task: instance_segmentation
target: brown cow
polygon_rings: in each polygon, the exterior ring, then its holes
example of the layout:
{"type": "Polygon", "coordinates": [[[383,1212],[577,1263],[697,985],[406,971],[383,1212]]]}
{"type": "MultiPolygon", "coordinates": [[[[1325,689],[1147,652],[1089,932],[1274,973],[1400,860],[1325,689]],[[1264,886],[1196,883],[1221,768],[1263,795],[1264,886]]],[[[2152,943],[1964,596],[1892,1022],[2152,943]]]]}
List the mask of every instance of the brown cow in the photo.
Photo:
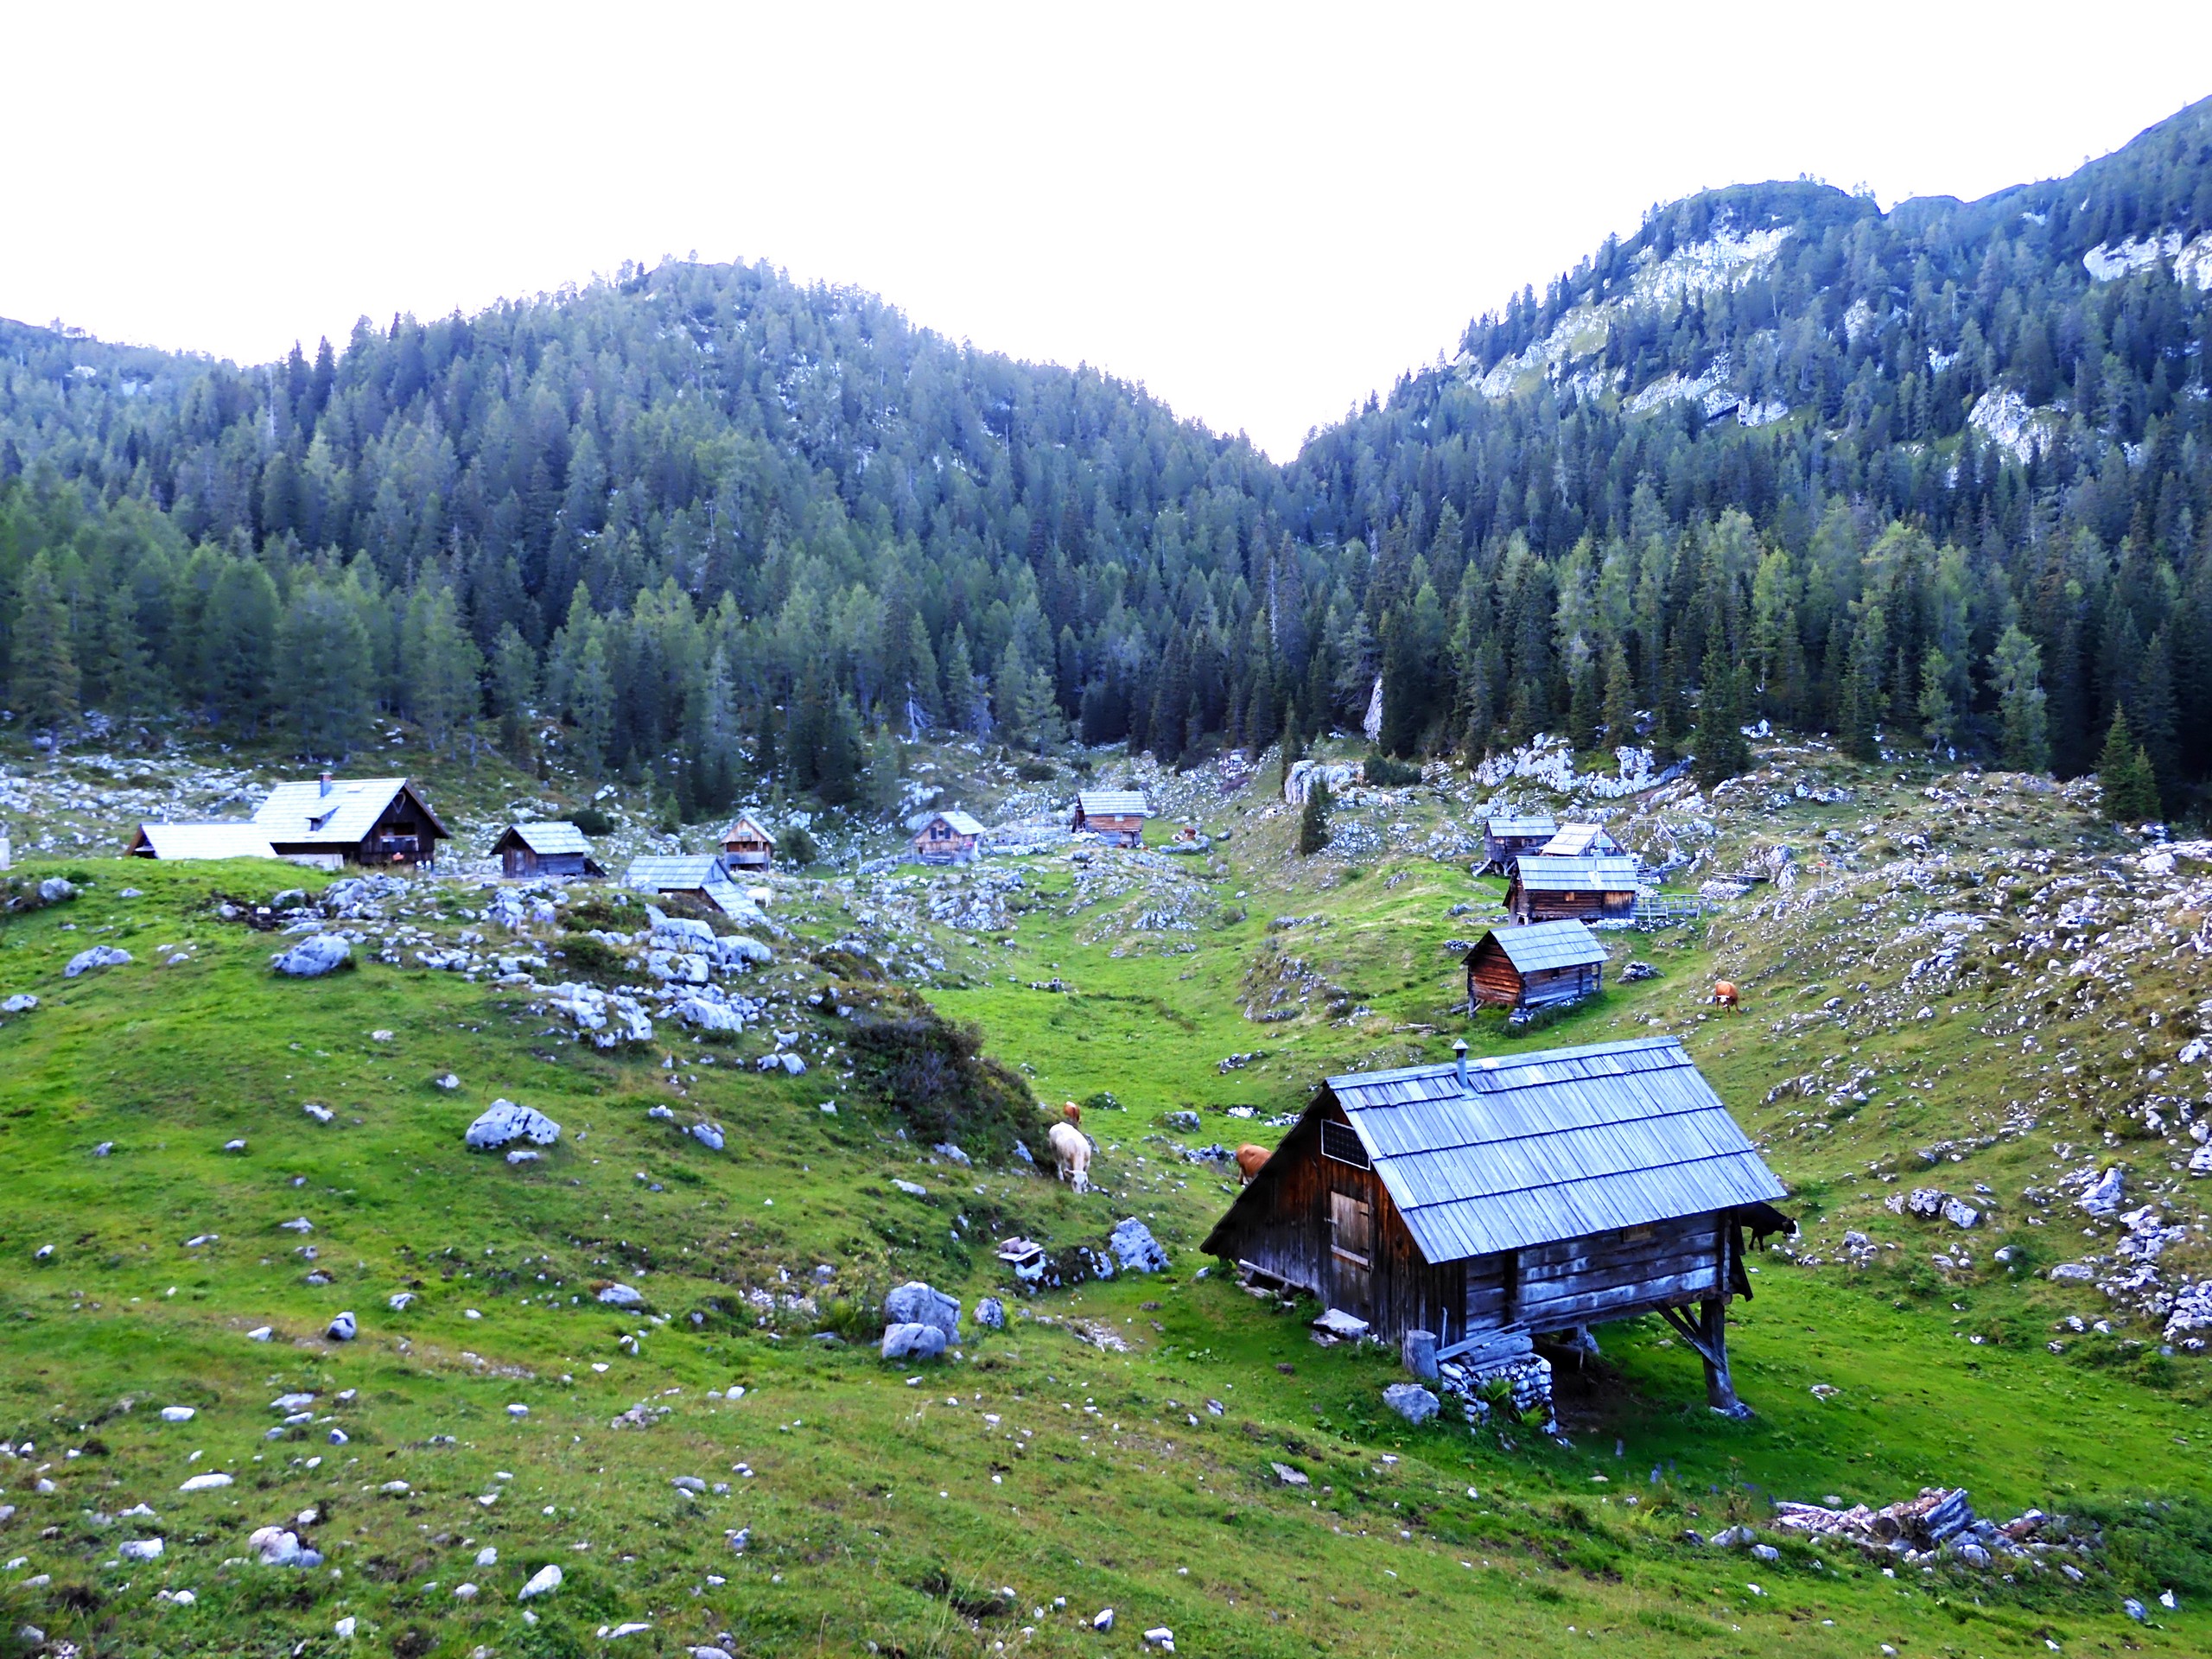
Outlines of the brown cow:
{"type": "Polygon", "coordinates": [[[1248,1185],[1255,1179],[1271,1155],[1270,1149],[1248,1143],[1239,1147],[1235,1153],[1235,1160],[1239,1169],[1243,1185],[1248,1185]]]}
{"type": "Polygon", "coordinates": [[[1732,981],[1721,980],[1715,983],[1713,998],[1714,1004],[1723,1008],[1734,1009],[1739,1006],[1738,989],[1732,981]]]}
{"type": "Polygon", "coordinates": [[[1079,1128],[1081,1121],[1081,1108],[1072,1100],[1065,1102],[1062,1110],[1063,1120],[1079,1128]]]}

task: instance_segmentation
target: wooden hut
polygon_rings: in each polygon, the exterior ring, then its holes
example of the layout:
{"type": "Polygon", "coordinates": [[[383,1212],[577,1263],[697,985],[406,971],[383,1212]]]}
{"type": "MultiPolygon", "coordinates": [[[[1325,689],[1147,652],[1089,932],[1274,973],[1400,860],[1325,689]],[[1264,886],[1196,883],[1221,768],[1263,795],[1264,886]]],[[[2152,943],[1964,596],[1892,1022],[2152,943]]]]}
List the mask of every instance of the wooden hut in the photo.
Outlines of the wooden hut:
{"type": "Polygon", "coordinates": [[[591,855],[589,842],[575,823],[567,821],[531,821],[509,825],[492,848],[493,855],[500,860],[503,875],[510,879],[528,879],[541,876],[604,876],[606,872],[591,855]]]}
{"type": "Polygon", "coordinates": [[[341,779],[324,772],[318,780],[279,784],[251,819],[281,857],[332,869],[346,864],[430,868],[435,862],[435,842],[450,836],[419,791],[406,778],[341,779]]]}
{"type": "Polygon", "coordinates": [[[1656,1038],[1467,1062],[1463,1043],[1457,1062],[1332,1077],[1203,1243],[1205,1251],[1366,1320],[1386,1339],[1418,1328],[1438,1337],[1440,1356],[1484,1366],[1527,1352],[1536,1335],[1659,1312],[1704,1360],[1710,1403],[1739,1413],[1728,1370],[1724,1319],[1730,1295],[1751,1296],[1743,1235],[1787,1231],[1792,1224],[1770,1205],[1785,1192],[1675,1038],[1656,1038]]]}
{"type": "Polygon", "coordinates": [[[1639,883],[1637,860],[1626,855],[1597,855],[1578,858],[1528,855],[1518,858],[1511,868],[1505,900],[1506,909],[1520,921],[1633,919],[1639,883]]]}
{"type": "Polygon", "coordinates": [[[1623,855],[1627,851],[1599,823],[1567,823],[1536,852],[1535,855],[1575,857],[1599,855],[1623,855]]]}
{"type": "Polygon", "coordinates": [[[264,831],[250,823],[220,822],[170,823],[141,823],[125,850],[127,855],[172,861],[215,860],[241,857],[276,858],[276,853],[264,831]]]}
{"type": "Polygon", "coordinates": [[[1142,845],[1142,823],[1150,816],[1147,798],[1141,791],[1087,791],[1077,793],[1071,826],[1071,833],[1094,833],[1109,845],[1135,848],[1142,845]]]}
{"type": "Polygon", "coordinates": [[[1523,1009],[1580,1000],[1599,992],[1607,954],[1605,947],[1580,920],[1561,920],[1488,931],[1465,955],[1469,1013],[1480,1005],[1523,1009]]]}
{"type": "Polygon", "coordinates": [[[1558,822],[1548,816],[1510,817],[1502,816],[1490,818],[1484,823],[1484,849],[1487,868],[1510,874],[1514,861],[1525,854],[1534,854],[1559,831],[1558,822]]]}
{"type": "Polygon", "coordinates": [[[975,860],[985,827],[966,812],[956,809],[931,813],[918,826],[913,840],[913,855],[921,862],[935,864],[966,863],[975,860]]]}
{"type": "Polygon", "coordinates": [[[625,874],[622,885],[638,892],[657,895],[677,894],[689,897],[739,919],[757,918],[760,910],[728,877],[719,855],[694,855],[641,857],[633,861],[625,874]]]}
{"type": "Polygon", "coordinates": [[[740,814],[723,830],[721,840],[724,868],[733,875],[742,874],[766,874],[773,870],[774,844],[766,830],[747,815],[740,814]]]}

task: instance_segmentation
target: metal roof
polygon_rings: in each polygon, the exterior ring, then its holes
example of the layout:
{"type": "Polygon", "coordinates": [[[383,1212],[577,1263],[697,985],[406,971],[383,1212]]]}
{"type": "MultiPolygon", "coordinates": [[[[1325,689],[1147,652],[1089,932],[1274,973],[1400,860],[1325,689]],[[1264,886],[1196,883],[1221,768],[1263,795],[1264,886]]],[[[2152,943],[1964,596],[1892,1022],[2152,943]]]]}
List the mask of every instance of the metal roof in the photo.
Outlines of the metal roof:
{"type": "Polygon", "coordinates": [[[1516,861],[1516,875],[1524,891],[1599,893],[1630,891],[1639,887],[1638,864],[1634,857],[1624,855],[1566,857],[1537,855],[1522,856],[1516,861]]]}
{"type": "MultiPolygon", "coordinates": [[[[332,780],[327,791],[318,779],[278,784],[254,814],[253,822],[261,827],[273,842],[350,845],[364,841],[395,797],[410,787],[407,778],[332,780]]],[[[448,834],[419,794],[415,798],[429,820],[434,836],[448,834]]]]}
{"type": "Polygon", "coordinates": [[[572,854],[589,855],[590,844],[581,830],[569,821],[535,821],[512,824],[506,833],[518,838],[532,852],[541,856],[572,854]]]}
{"type": "Polygon", "coordinates": [[[157,860],[215,860],[238,857],[276,858],[267,832],[247,822],[175,823],[141,823],[132,848],[143,843],[157,860]]]}
{"type": "Polygon", "coordinates": [[[1453,1064],[1329,1077],[1328,1083],[1426,1259],[1437,1263],[1778,1198],[1786,1193],[1675,1039],[1662,1037],[1471,1062],[1464,1086],[1453,1064]]]}
{"type": "Polygon", "coordinates": [[[1487,820],[1484,826],[1485,833],[1491,836],[1523,837],[1539,835],[1548,836],[1557,833],[1557,822],[1548,816],[1521,817],[1497,817],[1487,820]]]}
{"type": "Polygon", "coordinates": [[[1495,940],[1516,971],[1523,973],[1605,963],[1607,950],[1580,921],[1567,919],[1491,930],[1466,955],[1470,963],[1485,941],[1495,940]]]}
{"type": "Polygon", "coordinates": [[[1599,823],[1569,823],[1562,826],[1539,851],[1541,857],[1576,856],[1617,852],[1619,845],[1599,823]]]}
{"type": "Polygon", "coordinates": [[[985,826],[963,810],[954,809],[930,814],[922,825],[923,829],[941,819],[957,834],[964,836],[980,836],[986,833],[985,826]]]}
{"type": "Polygon", "coordinates": [[[1149,817],[1148,799],[1142,791],[1122,791],[1103,790],[1079,791],[1077,798],[1078,808],[1084,817],[1149,817]]]}
{"type": "Polygon", "coordinates": [[[738,915],[754,908],[741,889],[728,878],[716,855],[644,856],[633,860],[623,877],[624,887],[646,893],[701,892],[726,913],[738,915]]]}

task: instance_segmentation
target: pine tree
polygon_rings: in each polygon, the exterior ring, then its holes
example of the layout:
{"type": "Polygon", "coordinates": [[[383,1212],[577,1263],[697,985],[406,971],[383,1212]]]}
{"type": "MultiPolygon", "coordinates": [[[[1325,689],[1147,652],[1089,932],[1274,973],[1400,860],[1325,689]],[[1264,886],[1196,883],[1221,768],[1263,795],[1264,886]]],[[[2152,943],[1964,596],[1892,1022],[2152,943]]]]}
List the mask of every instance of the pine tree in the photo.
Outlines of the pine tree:
{"type": "Polygon", "coordinates": [[[517,760],[527,760],[530,753],[530,715],[537,692],[536,657],[512,622],[503,626],[493,647],[491,669],[491,690],[493,709],[500,723],[501,747],[517,760]]]}
{"type": "Polygon", "coordinates": [[[588,774],[596,776],[606,767],[613,721],[613,689],[598,632],[594,629],[582,647],[569,696],[569,714],[574,725],[579,761],[588,774]]]}
{"type": "Polygon", "coordinates": [[[1952,751],[1955,740],[1959,713],[1953,701],[1948,685],[1953,668],[1942,650],[1934,647],[1923,658],[1922,690],[1916,708],[1922,721],[1922,734],[1933,754],[1942,755],[1952,751]]]}
{"type": "Polygon", "coordinates": [[[1310,782],[1299,823],[1295,850],[1302,856],[1311,856],[1321,851],[1330,840],[1329,817],[1332,804],[1329,788],[1325,779],[1315,776],[1310,782]]]}
{"type": "Polygon", "coordinates": [[[460,621],[457,601],[451,588],[442,585],[418,590],[410,601],[402,638],[401,659],[410,711],[423,728],[434,753],[446,751],[456,734],[473,725],[480,710],[482,656],[460,621]]]}
{"type": "Polygon", "coordinates": [[[1606,743],[1616,747],[1635,742],[1636,735],[1634,701],[1635,684],[1625,649],[1618,639],[1610,643],[1605,654],[1605,671],[1602,714],[1606,743]]]}
{"type": "Polygon", "coordinates": [[[48,553],[42,550],[34,556],[23,577],[12,645],[10,696],[16,714],[32,731],[57,734],[74,724],[78,713],[79,673],[71,652],[68,612],[59,593],[48,553]]]}
{"type": "Polygon", "coordinates": [[[1597,748],[1600,713],[1598,667],[1595,653],[1584,650],[1570,671],[1570,702],[1567,724],[1569,741],[1573,750],[1583,753],[1597,748]]]}
{"type": "Polygon", "coordinates": [[[2136,741],[2130,728],[2126,708],[2116,709],[2100,758],[2097,773],[2103,798],[2102,808],[2105,817],[2113,823],[2134,823],[2157,819],[2161,810],[2156,775],[2148,754],[2136,741]]]}
{"type": "Polygon", "coordinates": [[[300,584],[286,607],[278,636],[275,699],[302,754],[341,761],[365,735],[372,668],[368,636],[359,615],[341,595],[319,582],[300,584]]]}

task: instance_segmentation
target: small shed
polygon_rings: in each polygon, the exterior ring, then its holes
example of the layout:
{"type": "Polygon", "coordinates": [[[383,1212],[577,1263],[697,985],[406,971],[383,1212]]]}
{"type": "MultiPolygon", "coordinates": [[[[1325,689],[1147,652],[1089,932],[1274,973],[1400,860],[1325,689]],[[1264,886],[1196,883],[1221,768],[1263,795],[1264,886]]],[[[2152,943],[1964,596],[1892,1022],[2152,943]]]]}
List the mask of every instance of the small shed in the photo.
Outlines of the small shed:
{"type": "Polygon", "coordinates": [[[379,867],[404,866],[428,869],[435,864],[436,842],[451,837],[419,791],[405,778],[341,779],[325,772],[316,780],[279,784],[255,813],[252,823],[264,832],[279,856],[329,869],[349,864],[379,867]]]}
{"type": "Polygon", "coordinates": [[[1607,950],[1580,920],[1559,920],[1489,931],[1465,955],[1469,1013],[1480,1005],[1520,1009],[1580,1000],[1600,991],[1607,950]]]}
{"type": "Polygon", "coordinates": [[[1468,1061],[1463,1050],[1455,1062],[1332,1077],[1204,1242],[1204,1250],[1367,1320],[1388,1339],[1418,1328],[1438,1337],[1440,1354],[1482,1367],[1528,1352],[1535,1336],[1657,1312],[1704,1360],[1709,1403],[1740,1414],[1729,1374],[1724,1317],[1731,1296],[1751,1297],[1745,1237],[1790,1230],[1771,1204],[1785,1192],[1675,1038],[1657,1038],[1468,1061]]]}
{"type": "Polygon", "coordinates": [[[1484,827],[1484,848],[1487,867],[1505,874],[1510,871],[1514,861],[1523,855],[1535,853],[1560,830],[1557,822],[1549,816],[1498,816],[1485,821],[1484,827]]]}
{"type": "Polygon", "coordinates": [[[273,859],[278,856],[265,832],[251,823],[140,823],[125,850],[127,855],[174,861],[253,857],[273,859]]]}
{"type": "Polygon", "coordinates": [[[1599,823],[1571,823],[1563,824],[1557,833],[1537,851],[1535,855],[1577,857],[1594,855],[1623,855],[1627,851],[1599,823]]]}
{"type": "Polygon", "coordinates": [[[1077,795],[1071,827],[1071,832],[1097,834],[1109,846],[1137,847],[1141,845],[1143,823],[1150,815],[1147,798],[1142,791],[1084,791],[1077,795]]]}
{"type": "Polygon", "coordinates": [[[502,874],[510,879],[527,879],[543,875],[604,876],[605,870],[591,855],[589,842],[577,826],[567,821],[533,821],[511,824],[494,844],[491,853],[501,861],[502,874]]]}
{"type": "Polygon", "coordinates": [[[641,857],[633,861],[624,875],[623,885],[632,890],[652,894],[682,894],[741,920],[757,918],[760,911],[728,877],[719,855],[641,857]]]}
{"type": "Polygon", "coordinates": [[[966,812],[955,809],[931,813],[919,826],[913,840],[913,855],[920,862],[937,864],[966,863],[975,860],[985,826],[966,812]]]}
{"type": "Polygon", "coordinates": [[[1633,919],[1639,884],[1637,861],[1628,855],[1595,855],[1574,858],[1527,855],[1512,866],[1505,900],[1506,909],[1520,921],[1633,919]]]}
{"type": "Polygon", "coordinates": [[[765,874],[772,871],[774,854],[773,842],[766,830],[748,816],[741,814],[731,821],[721,836],[723,865],[733,874],[742,873],[765,874]]]}

